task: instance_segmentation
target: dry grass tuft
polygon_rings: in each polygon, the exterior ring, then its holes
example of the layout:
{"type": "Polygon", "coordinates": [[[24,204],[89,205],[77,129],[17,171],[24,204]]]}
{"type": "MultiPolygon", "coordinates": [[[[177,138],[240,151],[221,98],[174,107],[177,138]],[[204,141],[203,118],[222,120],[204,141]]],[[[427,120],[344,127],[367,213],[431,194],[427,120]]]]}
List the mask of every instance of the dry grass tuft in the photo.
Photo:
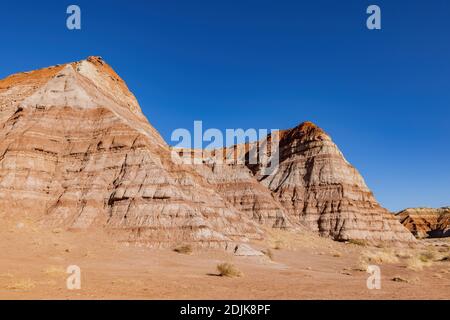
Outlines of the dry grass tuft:
{"type": "Polygon", "coordinates": [[[423,268],[431,265],[431,263],[427,261],[424,261],[421,257],[416,255],[412,257],[407,260],[407,268],[415,271],[419,271],[423,270],[423,268]]]}
{"type": "Polygon", "coordinates": [[[406,283],[410,282],[406,279],[399,276],[395,276],[397,277],[393,277],[391,280],[395,282],[402,282],[406,283]]]}
{"type": "Polygon", "coordinates": [[[348,243],[360,246],[367,246],[367,242],[365,240],[355,239],[352,239],[348,240],[348,243]]]}
{"type": "Polygon", "coordinates": [[[229,263],[222,263],[216,266],[220,276],[231,277],[240,277],[244,274],[241,271],[236,268],[233,264],[229,263]]]}
{"type": "Polygon", "coordinates": [[[278,241],[275,241],[273,248],[273,249],[277,250],[281,250],[283,247],[283,242],[280,240],[276,240],[278,241]]]}
{"type": "Polygon", "coordinates": [[[361,259],[369,264],[371,263],[378,264],[382,264],[384,263],[391,264],[399,262],[399,261],[395,253],[391,250],[374,250],[370,251],[363,251],[362,254],[361,259]]]}
{"type": "Polygon", "coordinates": [[[436,255],[435,252],[431,251],[427,251],[419,254],[419,258],[422,262],[426,263],[432,261],[433,261],[436,259],[436,255]]]}
{"type": "Polygon", "coordinates": [[[442,261],[442,256],[432,249],[428,249],[427,251],[423,251],[418,253],[417,252],[411,255],[407,260],[407,268],[413,270],[418,271],[423,270],[424,267],[428,267],[433,265],[434,262],[438,261],[442,261]]]}
{"type": "Polygon", "coordinates": [[[65,276],[66,274],[66,270],[63,269],[65,268],[54,266],[50,266],[46,268],[42,271],[47,275],[52,276],[56,276],[60,277],[61,276],[65,276]]]}
{"type": "Polygon", "coordinates": [[[193,248],[192,250],[192,246],[188,245],[183,245],[176,247],[174,250],[175,252],[183,254],[192,254],[193,248]]]}

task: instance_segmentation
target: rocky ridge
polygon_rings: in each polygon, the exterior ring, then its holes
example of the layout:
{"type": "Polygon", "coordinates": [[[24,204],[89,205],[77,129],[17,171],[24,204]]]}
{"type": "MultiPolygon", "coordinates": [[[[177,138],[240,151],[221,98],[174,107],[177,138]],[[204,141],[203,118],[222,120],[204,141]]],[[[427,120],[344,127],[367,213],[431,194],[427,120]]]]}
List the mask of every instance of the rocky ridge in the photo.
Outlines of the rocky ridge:
{"type": "Polygon", "coordinates": [[[450,237],[450,207],[444,207],[435,209],[431,208],[408,208],[397,213],[397,216],[400,222],[418,238],[423,238],[450,237]]]}
{"type": "MultiPolygon", "coordinates": [[[[236,249],[235,244],[264,237],[264,226],[298,230],[306,228],[337,240],[359,239],[406,242],[415,240],[411,234],[389,213],[378,204],[356,169],[350,165],[328,135],[314,124],[306,122],[293,129],[280,131],[279,165],[275,174],[266,176],[264,169],[270,164],[263,161],[257,166],[245,161],[239,164],[224,164],[214,161],[214,157],[223,157],[230,149],[220,149],[213,158],[198,164],[182,164],[172,161],[172,150],[147,120],[125,83],[101,57],[90,57],[86,60],[13,75],[0,81],[0,215],[26,215],[37,219],[44,225],[71,229],[104,227],[123,241],[149,245],[168,246],[178,243],[192,242],[200,245],[236,249]]],[[[240,155],[246,157],[255,144],[249,144],[240,155]]]]}
{"type": "MultiPolygon", "coordinates": [[[[216,164],[214,160],[207,163],[213,172],[206,175],[211,183],[215,184],[219,192],[237,206],[250,203],[254,209],[243,211],[251,212],[258,221],[270,221],[272,226],[290,227],[295,226],[314,231],[321,235],[341,241],[353,239],[361,239],[379,241],[413,241],[413,237],[407,229],[400,225],[392,214],[380,206],[356,169],[348,163],[339,149],[322,129],[310,122],[304,122],[294,128],[280,131],[266,137],[259,145],[271,145],[271,139],[277,139],[279,147],[276,151],[280,163],[273,174],[267,174],[265,169],[271,165],[269,156],[259,157],[267,160],[254,165],[248,163],[251,150],[257,147],[255,143],[230,147],[214,151],[215,158],[229,158],[230,150],[239,150],[236,157],[241,157],[245,165],[216,164]],[[269,191],[276,205],[265,203],[262,210],[257,204],[263,203],[256,187],[246,188],[242,185],[242,176],[251,181],[257,181],[269,191]],[[249,195],[249,189],[256,193],[249,195]],[[237,174],[241,179],[236,179],[237,174]]],[[[206,168],[202,167],[203,175],[206,168]]],[[[267,151],[272,152],[270,146],[267,151]]]]}

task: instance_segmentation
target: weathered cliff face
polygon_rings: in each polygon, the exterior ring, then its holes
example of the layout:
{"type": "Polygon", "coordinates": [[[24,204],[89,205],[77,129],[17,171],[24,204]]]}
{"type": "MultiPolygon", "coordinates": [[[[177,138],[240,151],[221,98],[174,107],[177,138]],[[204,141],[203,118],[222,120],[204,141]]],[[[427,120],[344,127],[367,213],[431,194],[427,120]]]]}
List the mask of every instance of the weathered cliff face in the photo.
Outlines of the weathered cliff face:
{"type": "Polygon", "coordinates": [[[438,237],[450,237],[450,207],[437,208],[439,209],[427,208],[409,208],[397,213],[397,216],[400,222],[418,238],[425,238],[429,237],[433,238],[438,237]]]}
{"type": "Polygon", "coordinates": [[[167,145],[142,114],[134,97],[128,90],[125,84],[101,58],[92,57],[84,61],[8,77],[0,82],[0,102],[2,126],[0,130],[0,215],[11,214],[23,214],[35,217],[47,225],[74,228],[87,228],[95,226],[105,226],[125,241],[159,244],[193,241],[207,245],[223,247],[233,241],[244,241],[248,238],[258,238],[262,235],[257,225],[228,203],[210,186],[206,180],[189,166],[178,165],[173,162],[167,145]]]}
{"type": "Polygon", "coordinates": [[[289,229],[298,227],[290,221],[283,206],[275,199],[270,191],[257,180],[253,173],[247,166],[245,159],[246,153],[253,144],[251,146],[247,145],[239,145],[237,148],[233,147],[211,150],[200,150],[173,148],[173,151],[191,163],[193,168],[230,204],[241,212],[248,218],[256,222],[260,225],[274,228],[289,229]]]}
{"type": "Polygon", "coordinates": [[[274,175],[265,175],[261,173],[262,167],[254,166],[252,168],[258,180],[272,192],[275,198],[285,209],[291,221],[300,223],[323,236],[328,236],[338,240],[359,239],[389,241],[412,241],[412,236],[405,228],[398,224],[394,216],[380,206],[356,169],[350,165],[328,135],[321,129],[309,122],[305,122],[294,129],[279,131],[279,167],[274,175]]]}
{"type": "MultiPolygon", "coordinates": [[[[344,158],[336,146],[322,130],[310,123],[304,123],[296,128],[279,132],[279,163],[273,175],[267,175],[264,170],[270,164],[266,161],[256,165],[248,162],[223,164],[216,160],[228,156],[235,148],[223,149],[199,164],[182,164],[174,161],[172,151],[143,115],[135,98],[121,78],[99,57],[91,57],[82,61],[11,76],[0,81],[0,215],[26,215],[36,218],[45,225],[72,228],[104,227],[124,241],[156,245],[170,245],[183,242],[193,242],[207,246],[229,247],[235,243],[263,237],[262,225],[279,228],[296,229],[308,228],[338,240],[352,239],[413,241],[414,237],[391,215],[379,205],[359,174],[344,158]]],[[[254,143],[240,150],[238,156],[248,160],[248,151],[255,147],[254,143]]]]}

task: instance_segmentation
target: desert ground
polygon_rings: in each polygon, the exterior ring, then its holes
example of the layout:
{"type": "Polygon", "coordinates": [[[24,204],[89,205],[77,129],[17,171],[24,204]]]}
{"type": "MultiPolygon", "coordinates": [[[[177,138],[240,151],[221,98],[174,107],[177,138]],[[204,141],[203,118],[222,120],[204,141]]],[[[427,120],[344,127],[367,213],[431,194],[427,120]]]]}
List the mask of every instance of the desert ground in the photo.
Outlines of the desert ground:
{"type": "Polygon", "coordinates": [[[2,218],[0,229],[0,299],[450,299],[450,282],[449,239],[424,240],[413,246],[396,247],[380,245],[376,247],[361,242],[341,243],[306,233],[295,234],[284,231],[270,231],[267,240],[252,243],[252,247],[266,251],[266,256],[248,257],[238,257],[220,250],[194,250],[190,253],[178,253],[172,250],[133,246],[117,242],[109,236],[98,231],[67,231],[59,229],[44,229],[31,219],[2,218]],[[68,290],[66,286],[67,275],[66,270],[69,265],[78,265],[81,270],[81,290],[68,290]],[[365,271],[368,264],[380,265],[381,271],[381,289],[368,289],[366,283],[369,274],[365,271]],[[217,265],[224,262],[232,263],[242,274],[238,277],[218,276],[217,265]]]}

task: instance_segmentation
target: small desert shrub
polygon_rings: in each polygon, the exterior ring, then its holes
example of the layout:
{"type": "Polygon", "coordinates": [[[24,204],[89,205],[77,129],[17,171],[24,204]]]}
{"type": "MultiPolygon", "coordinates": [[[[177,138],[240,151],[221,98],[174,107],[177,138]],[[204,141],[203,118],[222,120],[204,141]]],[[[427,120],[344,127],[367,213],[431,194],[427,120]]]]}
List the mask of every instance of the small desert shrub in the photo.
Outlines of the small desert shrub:
{"type": "Polygon", "coordinates": [[[426,251],[428,252],[423,252],[419,255],[419,259],[423,262],[426,263],[430,261],[432,261],[436,259],[436,257],[435,253],[431,251],[426,251]]]}
{"type": "Polygon", "coordinates": [[[266,255],[270,260],[274,260],[274,256],[272,251],[268,248],[268,249],[262,251],[264,255],[266,255]]]}
{"type": "Polygon", "coordinates": [[[354,270],[358,271],[367,272],[368,266],[367,260],[366,262],[365,260],[360,258],[357,263],[357,264],[354,269],[354,270]]]}
{"type": "Polygon", "coordinates": [[[191,246],[189,245],[183,245],[176,247],[174,250],[175,252],[183,254],[191,254],[192,252],[193,251],[191,246]]]}
{"type": "Polygon", "coordinates": [[[216,266],[220,276],[231,277],[239,277],[243,275],[241,271],[236,268],[233,264],[229,263],[222,263],[216,266]]]}
{"type": "Polygon", "coordinates": [[[397,277],[393,277],[391,280],[395,282],[402,282],[406,283],[410,282],[406,279],[399,276],[395,276],[397,277]]]}
{"type": "Polygon", "coordinates": [[[282,249],[283,245],[282,241],[278,240],[279,241],[275,241],[275,243],[273,249],[278,250],[282,249]]]}
{"type": "Polygon", "coordinates": [[[428,266],[432,263],[423,260],[420,256],[413,256],[407,260],[407,268],[415,271],[419,271],[423,269],[426,266],[428,266]]]}
{"type": "Polygon", "coordinates": [[[355,239],[352,239],[348,240],[348,243],[361,246],[367,246],[367,242],[365,240],[355,239]]]}
{"type": "Polygon", "coordinates": [[[338,252],[334,252],[333,255],[333,257],[341,257],[342,255],[342,253],[338,252]]]}

